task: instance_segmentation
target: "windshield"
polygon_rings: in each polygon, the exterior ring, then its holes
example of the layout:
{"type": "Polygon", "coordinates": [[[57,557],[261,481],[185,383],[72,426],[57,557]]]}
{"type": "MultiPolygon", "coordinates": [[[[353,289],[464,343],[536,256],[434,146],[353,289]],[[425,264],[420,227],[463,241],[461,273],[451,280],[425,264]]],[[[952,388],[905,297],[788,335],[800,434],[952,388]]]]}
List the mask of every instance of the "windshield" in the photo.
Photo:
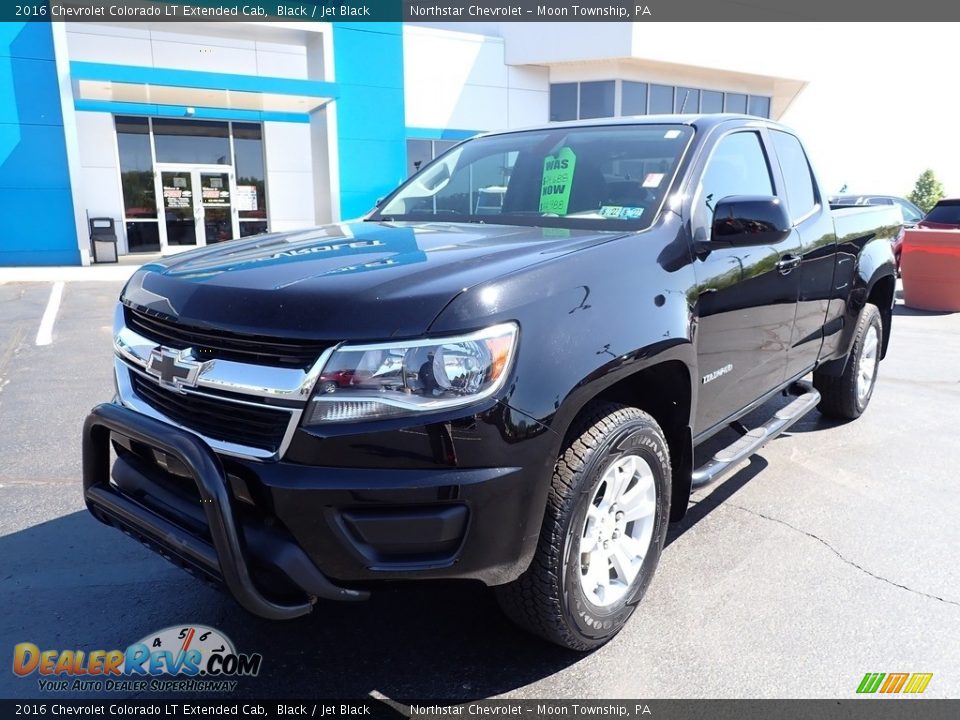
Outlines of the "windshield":
{"type": "Polygon", "coordinates": [[[622,126],[558,128],[482,137],[460,144],[416,174],[381,206],[371,220],[389,220],[475,222],[572,228],[641,230],[650,226],[657,215],[694,131],[685,125],[626,125],[622,126]]]}

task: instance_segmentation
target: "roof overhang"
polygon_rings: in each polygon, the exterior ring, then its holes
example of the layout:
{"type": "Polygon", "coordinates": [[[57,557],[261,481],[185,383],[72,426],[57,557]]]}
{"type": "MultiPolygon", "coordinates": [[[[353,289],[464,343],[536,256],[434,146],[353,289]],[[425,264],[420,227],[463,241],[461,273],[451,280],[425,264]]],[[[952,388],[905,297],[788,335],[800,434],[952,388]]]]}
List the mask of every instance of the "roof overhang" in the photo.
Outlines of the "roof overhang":
{"type": "Polygon", "coordinates": [[[337,96],[335,83],[294,79],[236,75],[161,68],[125,66],[82,62],[72,62],[71,69],[75,99],[81,101],[146,104],[164,106],[182,106],[279,113],[307,114],[321,108],[337,96]]]}

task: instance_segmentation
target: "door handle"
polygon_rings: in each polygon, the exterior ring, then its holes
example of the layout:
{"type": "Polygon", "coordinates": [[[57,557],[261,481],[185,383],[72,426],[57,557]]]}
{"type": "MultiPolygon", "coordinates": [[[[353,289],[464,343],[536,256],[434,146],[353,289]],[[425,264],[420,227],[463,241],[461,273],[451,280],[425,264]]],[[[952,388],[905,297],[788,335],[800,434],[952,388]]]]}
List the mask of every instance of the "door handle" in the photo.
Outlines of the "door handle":
{"type": "Polygon", "coordinates": [[[778,272],[782,275],[787,275],[801,264],[801,257],[793,254],[789,254],[782,257],[776,264],[778,272]]]}

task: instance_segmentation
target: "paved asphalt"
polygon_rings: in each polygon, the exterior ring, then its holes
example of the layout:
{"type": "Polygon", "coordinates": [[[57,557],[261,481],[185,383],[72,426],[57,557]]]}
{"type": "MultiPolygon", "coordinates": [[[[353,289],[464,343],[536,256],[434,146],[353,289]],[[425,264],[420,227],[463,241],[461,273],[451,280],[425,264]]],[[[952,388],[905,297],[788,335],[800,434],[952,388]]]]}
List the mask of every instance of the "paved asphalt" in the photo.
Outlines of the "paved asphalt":
{"type": "Polygon", "coordinates": [[[960,316],[919,313],[898,305],[892,342],[869,412],[856,422],[834,426],[814,412],[717,488],[695,497],[686,521],[673,528],[656,577],[638,613],[620,637],[589,656],[566,652],[512,629],[482,586],[463,585],[391,586],[358,605],[322,604],[310,617],[281,625],[260,620],[84,512],[79,483],[80,428],[87,409],[111,395],[109,323],[119,283],[67,283],[50,346],[33,344],[50,289],[49,282],[0,285],[0,697],[37,697],[36,679],[18,679],[8,670],[13,644],[29,640],[43,648],[118,649],[171,624],[202,623],[222,629],[242,651],[264,653],[261,676],[241,683],[244,695],[300,697],[360,697],[472,699],[493,696],[542,698],[793,697],[852,697],[865,672],[933,672],[926,696],[960,697],[960,484],[956,478],[960,461],[960,316]]]}

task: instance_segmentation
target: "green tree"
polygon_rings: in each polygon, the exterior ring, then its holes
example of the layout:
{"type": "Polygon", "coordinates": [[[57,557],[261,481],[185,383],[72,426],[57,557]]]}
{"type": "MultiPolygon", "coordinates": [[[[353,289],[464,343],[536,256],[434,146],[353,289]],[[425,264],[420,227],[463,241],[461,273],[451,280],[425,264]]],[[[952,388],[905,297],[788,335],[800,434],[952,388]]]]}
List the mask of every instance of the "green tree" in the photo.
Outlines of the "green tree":
{"type": "Polygon", "coordinates": [[[925,213],[929,212],[932,207],[941,199],[945,196],[944,190],[942,184],[936,177],[932,169],[925,169],[916,182],[913,190],[907,198],[925,213]]]}

